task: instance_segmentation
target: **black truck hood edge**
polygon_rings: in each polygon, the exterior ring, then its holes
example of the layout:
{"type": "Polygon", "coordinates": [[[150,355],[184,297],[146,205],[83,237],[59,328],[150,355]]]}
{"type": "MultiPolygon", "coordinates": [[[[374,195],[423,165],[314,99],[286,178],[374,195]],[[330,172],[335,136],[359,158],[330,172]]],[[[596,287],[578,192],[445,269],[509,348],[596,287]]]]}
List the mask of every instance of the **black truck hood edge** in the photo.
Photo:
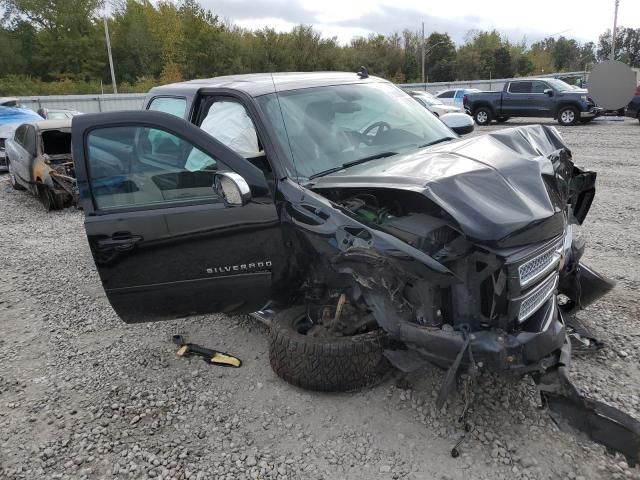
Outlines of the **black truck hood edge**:
{"type": "Polygon", "coordinates": [[[567,151],[566,159],[571,154],[554,127],[537,125],[506,129],[468,139],[450,142],[411,153],[376,160],[359,165],[316,179],[313,190],[344,188],[384,188],[414,191],[423,194],[446,211],[469,237],[485,242],[495,242],[536,226],[538,231],[537,239],[529,238],[528,242],[554,237],[562,233],[564,222],[562,212],[565,206],[558,196],[549,190],[549,184],[560,190],[566,190],[549,157],[558,158],[561,150],[567,151]]]}

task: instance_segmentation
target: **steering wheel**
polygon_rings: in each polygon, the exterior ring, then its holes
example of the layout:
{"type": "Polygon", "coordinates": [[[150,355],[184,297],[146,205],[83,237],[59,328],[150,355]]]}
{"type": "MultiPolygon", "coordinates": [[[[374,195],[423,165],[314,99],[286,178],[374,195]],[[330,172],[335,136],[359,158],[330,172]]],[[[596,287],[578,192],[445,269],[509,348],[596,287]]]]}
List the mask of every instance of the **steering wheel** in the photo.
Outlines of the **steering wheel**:
{"type": "Polygon", "coordinates": [[[370,125],[363,131],[362,136],[365,137],[370,137],[370,144],[373,144],[373,141],[383,133],[387,131],[391,130],[391,126],[387,122],[383,121],[379,121],[370,125]],[[377,128],[376,134],[372,136],[368,133],[377,128]]]}

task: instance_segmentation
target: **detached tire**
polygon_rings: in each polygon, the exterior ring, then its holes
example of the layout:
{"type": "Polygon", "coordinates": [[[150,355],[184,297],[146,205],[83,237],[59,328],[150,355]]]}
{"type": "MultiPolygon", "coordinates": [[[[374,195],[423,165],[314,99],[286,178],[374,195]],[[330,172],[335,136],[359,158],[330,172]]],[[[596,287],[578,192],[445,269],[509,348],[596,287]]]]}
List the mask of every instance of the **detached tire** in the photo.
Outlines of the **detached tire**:
{"type": "Polygon", "coordinates": [[[493,117],[492,113],[489,109],[484,107],[479,107],[474,113],[474,119],[477,124],[482,126],[489,125],[491,122],[493,117]]]}
{"type": "Polygon", "coordinates": [[[304,334],[310,323],[307,317],[307,308],[303,306],[295,306],[278,313],[273,318],[270,333],[269,355],[271,367],[280,378],[292,384],[305,389],[330,392],[355,390],[376,383],[390,367],[383,353],[386,336],[382,330],[346,337],[313,337],[304,334]]]}

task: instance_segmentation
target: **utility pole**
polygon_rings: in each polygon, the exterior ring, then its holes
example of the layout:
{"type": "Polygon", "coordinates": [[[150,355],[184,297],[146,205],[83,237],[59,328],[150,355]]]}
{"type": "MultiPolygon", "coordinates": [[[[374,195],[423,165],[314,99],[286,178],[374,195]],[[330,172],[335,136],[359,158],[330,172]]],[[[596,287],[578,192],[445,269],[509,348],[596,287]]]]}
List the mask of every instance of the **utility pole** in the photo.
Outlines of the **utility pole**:
{"type": "Polygon", "coordinates": [[[422,83],[425,83],[425,37],[424,26],[424,22],[422,22],[422,30],[421,51],[421,58],[422,60],[421,65],[422,79],[422,83]]]}
{"type": "Polygon", "coordinates": [[[612,33],[612,37],[611,56],[610,60],[615,60],[615,44],[616,38],[617,24],[617,20],[619,4],[619,0],[615,0],[614,20],[612,33]]]}
{"type": "Polygon", "coordinates": [[[112,83],[113,93],[117,95],[117,87],[115,77],[114,66],[113,62],[112,55],[108,25],[106,13],[103,18],[104,20],[105,35],[108,55],[112,83]]]}

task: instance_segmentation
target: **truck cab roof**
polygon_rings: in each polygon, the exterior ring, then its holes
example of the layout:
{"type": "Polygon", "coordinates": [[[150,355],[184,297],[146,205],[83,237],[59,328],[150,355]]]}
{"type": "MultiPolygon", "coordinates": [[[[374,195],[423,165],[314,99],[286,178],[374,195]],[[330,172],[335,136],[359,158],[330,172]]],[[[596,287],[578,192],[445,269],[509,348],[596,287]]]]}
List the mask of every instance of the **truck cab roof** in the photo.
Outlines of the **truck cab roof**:
{"type": "Polygon", "coordinates": [[[243,92],[253,97],[273,93],[275,88],[279,92],[298,89],[355,83],[368,83],[387,82],[383,78],[371,76],[362,79],[357,73],[331,72],[287,72],[285,73],[266,73],[235,75],[215,77],[206,79],[199,79],[159,86],[150,90],[149,95],[168,94],[177,94],[184,95],[189,92],[193,92],[209,88],[215,89],[224,88],[243,92]]]}

